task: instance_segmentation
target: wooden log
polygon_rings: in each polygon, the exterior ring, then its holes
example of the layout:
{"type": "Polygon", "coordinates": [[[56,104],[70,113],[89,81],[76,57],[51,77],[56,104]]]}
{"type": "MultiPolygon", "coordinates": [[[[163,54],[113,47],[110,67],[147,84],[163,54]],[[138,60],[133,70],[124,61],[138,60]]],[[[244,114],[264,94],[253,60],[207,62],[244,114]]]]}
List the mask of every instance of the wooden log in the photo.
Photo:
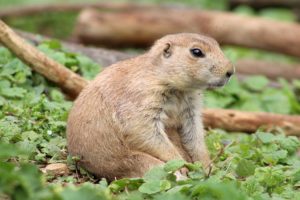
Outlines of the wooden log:
{"type": "Polygon", "coordinates": [[[234,110],[214,109],[205,109],[203,112],[203,116],[205,127],[216,128],[220,128],[224,129],[228,131],[241,132],[247,132],[252,133],[256,131],[260,127],[268,129],[273,129],[279,127],[283,129],[287,135],[295,135],[300,136],[300,116],[291,116],[279,114],[275,114],[260,112],[247,112],[234,110]]]}
{"type": "Polygon", "coordinates": [[[281,63],[270,61],[255,60],[249,59],[241,59],[236,62],[236,70],[238,74],[253,75],[263,75],[273,80],[277,80],[279,78],[283,78],[287,80],[299,79],[300,75],[300,64],[291,64],[281,63]]]}
{"type": "MultiPolygon", "coordinates": [[[[8,48],[22,60],[35,70],[43,75],[50,80],[58,84],[58,86],[76,96],[89,83],[84,79],[70,70],[52,60],[38,50],[34,47],[28,44],[16,34],[4,23],[0,19],[0,42],[4,44],[8,48]]],[[[277,126],[285,130],[287,134],[296,135],[300,136],[300,117],[296,116],[282,115],[266,113],[256,113],[219,109],[205,109],[203,112],[205,126],[209,128],[221,128],[230,131],[236,131],[253,132],[262,127],[267,126],[268,128],[277,126]]]]}
{"type": "Polygon", "coordinates": [[[166,9],[162,12],[153,10],[145,11],[119,12],[111,13],[101,13],[94,9],[87,9],[82,11],[78,19],[75,34],[80,41],[89,44],[97,44],[109,46],[149,46],[154,41],[162,36],[170,33],[187,32],[195,32],[209,35],[213,37],[222,44],[236,45],[273,51],[287,54],[295,56],[300,56],[300,36],[300,25],[294,23],[282,22],[256,17],[250,17],[229,13],[213,11],[204,11],[193,9],[166,9]]]}
{"type": "Polygon", "coordinates": [[[2,9],[0,9],[0,18],[18,17],[36,15],[47,12],[78,12],[83,9],[88,8],[96,8],[100,10],[109,11],[125,11],[140,10],[157,9],[161,7],[166,7],[164,6],[159,6],[148,4],[138,4],[125,2],[121,3],[103,2],[88,2],[84,3],[67,3],[47,4],[27,5],[18,7],[14,6],[10,7],[6,7],[2,9]]]}
{"type": "Polygon", "coordinates": [[[25,41],[21,38],[0,19],[0,42],[15,54],[19,58],[25,63],[29,65],[32,69],[43,75],[48,79],[56,83],[71,96],[77,96],[84,87],[88,82],[78,75],[52,59],[48,57],[43,53],[25,41]]]}

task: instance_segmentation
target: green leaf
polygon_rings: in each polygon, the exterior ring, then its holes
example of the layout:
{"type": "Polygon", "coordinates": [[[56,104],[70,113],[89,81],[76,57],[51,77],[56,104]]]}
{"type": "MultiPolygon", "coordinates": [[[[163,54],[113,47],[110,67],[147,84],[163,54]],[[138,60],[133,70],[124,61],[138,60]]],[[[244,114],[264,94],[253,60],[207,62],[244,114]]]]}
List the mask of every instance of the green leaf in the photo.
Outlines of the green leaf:
{"type": "Polygon", "coordinates": [[[279,150],[275,152],[274,153],[273,155],[277,158],[279,159],[277,160],[282,159],[283,159],[287,157],[288,153],[286,150],[279,150]]]}
{"type": "Polygon", "coordinates": [[[273,151],[266,153],[263,154],[263,161],[266,163],[274,165],[278,163],[279,161],[284,159],[287,158],[288,152],[285,150],[276,150],[278,151],[273,151]]]}
{"type": "Polygon", "coordinates": [[[123,179],[121,179],[113,181],[109,186],[109,187],[113,192],[117,192],[125,189],[125,188],[128,184],[129,183],[129,179],[125,178],[123,179]]]}
{"type": "Polygon", "coordinates": [[[192,163],[185,163],[185,165],[188,169],[190,171],[201,171],[202,170],[202,166],[201,162],[197,162],[199,161],[192,163]]]}
{"type": "Polygon", "coordinates": [[[151,180],[153,181],[149,181],[141,185],[138,190],[142,193],[149,194],[153,194],[157,193],[161,191],[164,191],[170,188],[171,187],[171,183],[169,181],[165,180],[151,180]]]}
{"type": "Polygon", "coordinates": [[[278,20],[291,22],[296,21],[297,17],[296,16],[290,9],[280,8],[267,8],[269,9],[264,9],[260,11],[259,15],[262,17],[275,20],[278,20]]]}
{"type": "Polygon", "coordinates": [[[128,190],[137,190],[144,182],[145,181],[141,178],[131,178],[130,177],[129,182],[127,186],[128,190]]]}
{"type": "Polygon", "coordinates": [[[255,15],[255,12],[251,7],[242,5],[234,9],[234,13],[236,13],[240,15],[250,16],[255,15]]]}
{"type": "Polygon", "coordinates": [[[266,89],[260,96],[259,102],[260,101],[264,108],[267,112],[271,112],[283,114],[287,114],[291,113],[292,106],[288,97],[289,96],[286,96],[284,92],[276,89],[266,89]]]}
{"type": "Polygon", "coordinates": [[[299,102],[297,97],[295,93],[292,89],[290,84],[285,80],[283,79],[279,79],[279,81],[282,87],[282,90],[286,96],[287,97],[289,98],[290,104],[292,108],[294,114],[295,113],[300,113],[300,102],[299,102]]]}
{"type": "Polygon", "coordinates": [[[183,160],[170,160],[172,161],[168,161],[164,166],[164,170],[167,172],[174,172],[179,169],[183,167],[184,166],[186,162],[183,160]]]}
{"type": "Polygon", "coordinates": [[[230,200],[234,199],[237,200],[245,200],[246,198],[244,192],[238,190],[236,186],[231,182],[230,181],[226,182],[219,182],[213,180],[213,179],[207,180],[209,181],[199,183],[193,187],[191,195],[195,199],[200,197],[203,199],[207,199],[230,200]]]}
{"type": "Polygon", "coordinates": [[[59,102],[63,102],[65,98],[63,94],[58,90],[54,90],[56,89],[52,90],[51,89],[50,96],[53,101],[59,102]]]}
{"type": "Polygon", "coordinates": [[[251,99],[247,99],[245,102],[241,102],[241,105],[239,107],[240,110],[249,111],[255,112],[256,111],[261,111],[262,109],[261,102],[257,101],[256,97],[257,98],[256,96],[251,99]]]}
{"type": "Polygon", "coordinates": [[[155,167],[151,169],[147,172],[145,173],[144,177],[143,177],[146,182],[156,180],[160,180],[164,179],[168,176],[168,172],[165,171],[163,166],[158,166],[156,167],[155,167]]]}
{"type": "Polygon", "coordinates": [[[235,171],[238,176],[241,177],[247,177],[253,175],[255,171],[256,166],[255,165],[253,162],[245,159],[243,159],[239,161],[235,171]]]}
{"type": "Polygon", "coordinates": [[[10,88],[1,88],[0,91],[0,95],[1,95],[5,97],[14,98],[23,98],[26,92],[26,90],[22,88],[17,87],[14,87],[10,88]]]}
{"type": "Polygon", "coordinates": [[[300,142],[298,138],[294,136],[285,137],[283,136],[281,137],[280,137],[278,141],[281,147],[282,148],[286,150],[291,154],[296,152],[299,148],[300,146],[300,142]]]}
{"type": "MultiPolygon", "coordinates": [[[[164,193],[160,194],[154,196],[154,200],[189,200],[189,198],[182,194],[178,192],[179,193],[173,193],[175,194],[171,193],[172,194],[168,193],[164,193]]],[[[140,198],[141,199],[136,199],[138,200],[142,199],[140,198]]]]}
{"type": "Polygon", "coordinates": [[[255,172],[255,176],[258,180],[262,184],[266,187],[274,187],[274,186],[282,184],[285,179],[285,177],[281,167],[280,166],[276,166],[274,167],[262,167],[258,168],[255,172]]]}
{"type": "Polygon", "coordinates": [[[300,181],[300,169],[298,170],[294,173],[292,179],[293,177],[293,182],[295,183],[300,181]]]}
{"type": "Polygon", "coordinates": [[[45,41],[42,43],[51,49],[58,50],[59,50],[63,47],[62,46],[59,40],[47,40],[49,41],[45,41]]]}
{"type": "Polygon", "coordinates": [[[274,141],[275,140],[275,136],[273,134],[265,132],[257,132],[256,134],[259,139],[264,143],[267,144],[265,143],[270,143],[274,141]]]}
{"type": "Polygon", "coordinates": [[[160,183],[160,190],[163,191],[167,190],[171,188],[171,183],[167,180],[161,180],[160,183]]]}
{"type": "Polygon", "coordinates": [[[256,91],[260,91],[262,90],[268,85],[269,81],[266,77],[262,76],[253,76],[251,77],[250,77],[244,80],[244,82],[245,86],[252,90],[256,91]]]}
{"type": "Polygon", "coordinates": [[[142,193],[148,194],[152,194],[157,193],[161,191],[160,180],[153,180],[149,181],[141,185],[138,190],[142,193]]]}
{"type": "Polygon", "coordinates": [[[5,80],[0,80],[0,88],[3,88],[1,89],[6,88],[10,88],[11,86],[11,82],[8,82],[10,81],[3,79],[5,80]]]}
{"type": "Polygon", "coordinates": [[[108,199],[108,195],[106,191],[100,188],[98,188],[90,183],[89,184],[85,184],[81,187],[77,188],[73,187],[69,187],[65,189],[62,191],[60,197],[61,195],[62,200],[95,200],[108,199]]]}
{"type": "Polygon", "coordinates": [[[11,157],[19,155],[24,154],[24,152],[20,151],[21,150],[14,145],[10,144],[0,143],[0,161],[3,160],[7,159],[11,157]]]}
{"type": "Polygon", "coordinates": [[[245,192],[250,196],[254,196],[258,195],[259,196],[262,192],[263,194],[264,188],[255,177],[251,176],[249,177],[243,182],[242,183],[241,187],[242,187],[245,192]]]}

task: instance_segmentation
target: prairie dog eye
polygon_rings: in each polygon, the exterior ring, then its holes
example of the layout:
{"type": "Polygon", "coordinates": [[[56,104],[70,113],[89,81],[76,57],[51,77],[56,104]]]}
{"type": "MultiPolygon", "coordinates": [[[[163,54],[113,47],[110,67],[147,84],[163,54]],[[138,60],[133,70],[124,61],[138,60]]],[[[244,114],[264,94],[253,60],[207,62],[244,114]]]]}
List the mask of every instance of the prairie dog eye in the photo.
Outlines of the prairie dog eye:
{"type": "Polygon", "coordinates": [[[201,49],[197,48],[193,48],[191,49],[190,50],[191,54],[195,57],[201,58],[205,57],[205,55],[201,49]]]}

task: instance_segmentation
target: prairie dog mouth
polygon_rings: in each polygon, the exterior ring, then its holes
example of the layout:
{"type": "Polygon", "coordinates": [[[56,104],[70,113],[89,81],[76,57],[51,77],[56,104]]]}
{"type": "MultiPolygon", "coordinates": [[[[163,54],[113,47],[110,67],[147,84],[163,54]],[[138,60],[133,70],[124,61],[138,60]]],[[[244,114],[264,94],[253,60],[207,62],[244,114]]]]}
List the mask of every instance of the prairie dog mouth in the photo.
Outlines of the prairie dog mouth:
{"type": "Polygon", "coordinates": [[[211,83],[208,84],[208,89],[213,89],[217,88],[222,87],[228,82],[228,79],[225,79],[217,82],[211,83]]]}

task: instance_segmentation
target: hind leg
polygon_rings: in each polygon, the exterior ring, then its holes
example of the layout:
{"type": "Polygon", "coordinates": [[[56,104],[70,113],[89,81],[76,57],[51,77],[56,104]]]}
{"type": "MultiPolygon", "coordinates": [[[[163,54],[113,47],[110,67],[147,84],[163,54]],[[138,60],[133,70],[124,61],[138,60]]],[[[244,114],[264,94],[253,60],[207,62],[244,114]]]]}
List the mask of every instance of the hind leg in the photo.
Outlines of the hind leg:
{"type": "MultiPolygon", "coordinates": [[[[154,167],[159,166],[164,164],[165,163],[148,154],[142,153],[135,153],[137,154],[133,154],[131,158],[132,160],[131,164],[133,165],[130,170],[121,177],[122,178],[132,178],[143,177],[145,173],[154,167]]],[[[173,174],[175,175],[177,180],[185,180],[186,178],[186,173],[182,173],[182,171],[177,171],[173,174]]]]}
{"type": "Polygon", "coordinates": [[[144,174],[148,171],[154,167],[159,166],[164,164],[164,162],[148,154],[140,152],[134,152],[122,162],[120,162],[126,165],[123,167],[127,168],[127,171],[124,171],[123,174],[120,174],[119,178],[132,178],[143,177],[144,174]]]}
{"type": "Polygon", "coordinates": [[[122,155],[118,155],[117,157],[109,156],[111,157],[102,157],[101,162],[98,160],[93,160],[93,162],[82,162],[82,166],[95,175],[99,178],[103,177],[111,181],[122,178],[135,178],[142,177],[147,171],[156,166],[163,165],[164,162],[148,154],[140,152],[127,151],[127,152],[124,151],[122,155]]]}

